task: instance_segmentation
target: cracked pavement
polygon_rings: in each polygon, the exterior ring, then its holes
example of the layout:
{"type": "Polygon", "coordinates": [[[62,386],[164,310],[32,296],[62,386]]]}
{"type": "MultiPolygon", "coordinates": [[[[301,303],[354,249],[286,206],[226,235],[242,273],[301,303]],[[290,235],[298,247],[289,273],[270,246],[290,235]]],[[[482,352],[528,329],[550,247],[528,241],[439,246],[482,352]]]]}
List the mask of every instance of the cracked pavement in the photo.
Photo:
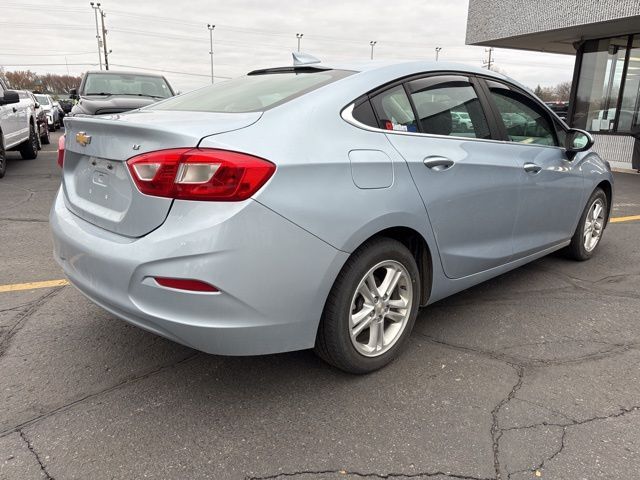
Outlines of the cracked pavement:
{"type": "MultiPolygon", "coordinates": [[[[581,264],[553,255],[437,303],[421,312],[407,352],[385,370],[363,377],[352,377],[327,367],[309,352],[245,358],[223,358],[199,353],[123,323],[89,302],[70,286],[0,294],[0,479],[128,479],[132,478],[299,479],[556,479],[637,479],[640,461],[640,222],[610,224],[596,258],[581,264]]],[[[6,177],[0,181],[1,284],[57,279],[63,275],[51,257],[48,211],[59,182],[54,150],[57,134],[35,161],[22,161],[11,152],[6,177]]],[[[617,174],[615,216],[640,214],[640,175],[617,174]]]]}

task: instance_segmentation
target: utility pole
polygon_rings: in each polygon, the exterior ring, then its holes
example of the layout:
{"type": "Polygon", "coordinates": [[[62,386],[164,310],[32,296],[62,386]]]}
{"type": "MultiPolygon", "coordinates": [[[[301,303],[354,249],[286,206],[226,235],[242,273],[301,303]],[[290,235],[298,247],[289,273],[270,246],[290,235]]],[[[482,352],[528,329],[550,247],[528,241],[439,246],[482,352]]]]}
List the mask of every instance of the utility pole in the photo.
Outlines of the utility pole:
{"type": "Polygon", "coordinates": [[[95,16],[96,36],[98,48],[98,54],[99,60],[100,70],[102,70],[102,63],[101,50],[102,44],[99,32],[98,21],[98,12],[100,9],[100,3],[94,4],[94,2],[90,2],[90,7],[94,10],[95,16]]]}
{"type": "Polygon", "coordinates": [[[296,33],[297,43],[297,51],[300,52],[301,46],[301,40],[304,34],[300,33],[296,33]]]}
{"type": "Polygon", "coordinates": [[[106,13],[100,9],[103,39],[104,59],[105,66],[105,70],[109,70],[108,57],[108,55],[112,52],[107,50],[107,40],[106,42],[107,29],[106,31],[104,20],[106,16],[106,13]]]}
{"type": "Polygon", "coordinates": [[[374,56],[374,47],[377,43],[377,41],[370,41],[371,51],[371,60],[373,60],[374,56]]]}
{"type": "Polygon", "coordinates": [[[442,49],[442,47],[435,47],[435,61],[437,62],[439,59],[439,54],[442,49]]]}
{"type": "Polygon", "coordinates": [[[209,55],[210,53],[211,73],[211,82],[213,85],[214,81],[214,69],[213,48],[213,30],[215,29],[215,25],[211,24],[207,24],[207,27],[209,31],[210,41],[210,50],[209,55]]]}
{"type": "Polygon", "coordinates": [[[492,59],[492,53],[494,49],[492,47],[488,49],[485,49],[485,52],[488,52],[488,60],[484,61],[483,59],[483,66],[486,66],[488,70],[491,70],[491,68],[494,62],[492,59]]]}

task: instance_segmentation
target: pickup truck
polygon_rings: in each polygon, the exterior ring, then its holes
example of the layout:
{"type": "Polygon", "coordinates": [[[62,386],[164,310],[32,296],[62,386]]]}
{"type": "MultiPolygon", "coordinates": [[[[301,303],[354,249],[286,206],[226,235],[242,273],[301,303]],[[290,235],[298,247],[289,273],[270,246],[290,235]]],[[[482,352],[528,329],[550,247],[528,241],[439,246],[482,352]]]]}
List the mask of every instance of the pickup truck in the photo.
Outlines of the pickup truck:
{"type": "Polygon", "coordinates": [[[4,81],[0,77],[0,179],[4,176],[6,169],[6,151],[11,150],[18,150],[23,159],[35,159],[37,156],[39,143],[38,139],[35,115],[32,110],[28,106],[28,102],[20,100],[19,92],[14,90],[10,90],[4,81]]]}

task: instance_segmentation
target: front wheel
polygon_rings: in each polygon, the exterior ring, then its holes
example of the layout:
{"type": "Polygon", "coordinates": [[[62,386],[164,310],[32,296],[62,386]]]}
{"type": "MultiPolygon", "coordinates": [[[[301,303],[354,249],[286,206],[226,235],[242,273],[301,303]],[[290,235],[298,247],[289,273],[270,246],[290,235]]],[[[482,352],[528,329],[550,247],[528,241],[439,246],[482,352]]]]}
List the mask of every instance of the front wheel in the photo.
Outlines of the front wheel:
{"type": "Polygon", "coordinates": [[[602,238],[607,219],[608,211],[608,200],[606,195],[601,188],[596,188],[588,200],[570,244],[567,248],[567,252],[568,256],[576,260],[583,261],[592,257],[602,238]]]}
{"type": "Polygon", "coordinates": [[[393,239],[379,238],[368,242],[351,255],[336,280],[327,300],[317,335],[315,351],[325,361],[347,372],[361,374],[377,370],[392,361],[400,352],[408,340],[416,318],[420,300],[420,278],[415,258],[403,244],[393,239]]]}
{"type": "Polygon", "coordinates": [[[32,123],[30,126],[30,131],[28,140],[21,145],[19,150],[22,158],[28,160],[36,158],[38,153],[38,137],[36,133],[35,128],[32,123]]]}

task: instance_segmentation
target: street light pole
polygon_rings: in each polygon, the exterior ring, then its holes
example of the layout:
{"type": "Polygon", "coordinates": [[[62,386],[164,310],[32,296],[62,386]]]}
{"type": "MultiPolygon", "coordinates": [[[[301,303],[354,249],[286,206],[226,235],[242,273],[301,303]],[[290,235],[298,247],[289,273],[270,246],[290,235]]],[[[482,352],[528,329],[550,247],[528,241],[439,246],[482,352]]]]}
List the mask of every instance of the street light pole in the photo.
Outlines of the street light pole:
{"type": "Polygon", "coordinates": [[[442,47],[435,47],[435,53],[436,51],[435,58],[436,63],[439,59],[439,54],[442,49],[442,47]]]}
{"type": "Polygon", "coordinates": [[[371,60],[373,60],[374,56],[374,47],[377,43],[377,41],[370,41],[371,51],[371,60]]]}
{"type": "Polygon", "coordinates": [[[210,37],[210,51],[211,75],[211,82],[213,85],[214,81],[214,70],[213,49],[213,30],[215,29],[215,25],[211,24],[207,24],[207,27],[209,31],[210,37]]]}
{"type": "Polygon", "coordinates": [[[105,70],[109,70],[109,66],[108,57],[111,52],[107,47],[107,41],[106,37],[107,35],[107,31],[105,27],[105,21],[106,13],[100,9],[101,14],[101,18],[102,30],[103,36],[102,41],[104,53],[104,60],[105,70]]]}
{"type": "Polygon", "coordinates": [[[106,39],[107,31],[105,27],[104,18],[106,17],[106,13],[100,9],[102,29],[103,38],[102,45],[103,43],[104,54],[104,58],[105,70],[109,70],[108,57],[111,52],[111,51],[107,49],[107,41],[106,39]]]}
{"type": "Polygon", "coordinates": [[[95,16],[96,35],[98,50],[98,54],[99,60],[100,70],[102,70],[101,43],[98,22],[98,11],[100,8],[100,3],[94,4],[94,2],[90,2],[90,7],[94,10],[95,16]]]}
{"type": "Polygon", "coordinates": [[[296,33],[297,43],[297,51],[300,52],[301,46],[301,40],[304,34],[300,33],[296,33]]]}

